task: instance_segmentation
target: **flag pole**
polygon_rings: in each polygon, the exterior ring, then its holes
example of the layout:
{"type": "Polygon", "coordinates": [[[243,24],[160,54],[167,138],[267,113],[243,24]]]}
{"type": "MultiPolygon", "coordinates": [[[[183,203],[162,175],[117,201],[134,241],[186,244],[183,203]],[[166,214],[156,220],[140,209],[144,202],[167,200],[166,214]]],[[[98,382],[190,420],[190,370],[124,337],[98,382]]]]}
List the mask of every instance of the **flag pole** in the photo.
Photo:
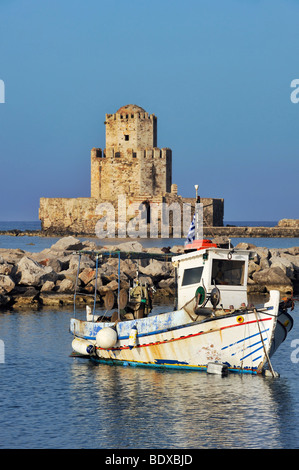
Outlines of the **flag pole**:
{"type": "Polygon", "coordinates": [[[195,208],[195,240],[198,240],[199,238],[199,216],[197,208],[198,196],[198,185],[194,185],[196,191],[195,208]]]}

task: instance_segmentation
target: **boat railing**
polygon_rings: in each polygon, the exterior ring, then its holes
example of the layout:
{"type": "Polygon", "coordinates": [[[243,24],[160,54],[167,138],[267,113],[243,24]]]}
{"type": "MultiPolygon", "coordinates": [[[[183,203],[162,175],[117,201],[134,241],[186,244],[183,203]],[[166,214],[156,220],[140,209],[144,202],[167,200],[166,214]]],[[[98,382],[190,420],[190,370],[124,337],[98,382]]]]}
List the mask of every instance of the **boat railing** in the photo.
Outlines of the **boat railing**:
{"type": "Polygon", "coordinates": [[[97,292],[97,284],[99,267],[99,263],[106,259],[118,259],[118,275],[117,304],[118,308],[117,312],[119,321],[120,319],[120,261],[129,259],[136,260],[157,260],[167,262],[171,262],[174,257],[179,255],[172,253],[158,253],[136,252],[114,251],[79,250],[73,253],[79,256],[78,263],[74,292],[74,299],[73,303],[74,315],[76,318],[76,299],[78,292],[78,285],[80,270],[81,259],[82,255],[87,255],[95,257],[96,268],[95,279],[94,294],[80,293],[80,295],[93,297],[93,303],[92,316],[94,318],[98,293],[97,292]]]}

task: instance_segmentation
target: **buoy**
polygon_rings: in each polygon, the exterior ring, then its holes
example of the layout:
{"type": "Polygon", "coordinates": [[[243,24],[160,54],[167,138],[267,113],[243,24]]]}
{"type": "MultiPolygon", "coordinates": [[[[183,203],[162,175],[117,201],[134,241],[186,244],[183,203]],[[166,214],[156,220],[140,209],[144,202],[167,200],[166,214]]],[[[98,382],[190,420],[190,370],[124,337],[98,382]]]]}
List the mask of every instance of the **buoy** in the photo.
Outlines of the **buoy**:
{"type": "Polygon", "coordinates": [[[130,332],[129,339],[129,346],[130,350],[136,346],[137,340],[137,335],[138,333],[136,325],[134,325],[131,330],[130,332]]]}
{"type": "Polygon", "coordinates": [[[225,364],[217,362],[209,362],[207,366],[207,373],[212,374],[216,374],[224,376],[228,375],[228,366],[225,364]]]}
{"type": "Polygon", "coordinates": [[[88,352],[88,349],[94,347],[94,345],[88,341],[84,339],[78,338],[74,338],[74,339],[72,342],[72,349],[79,354],[84,355],[90,355],[90,352],[88,352]]]}
{"type": "Polygon", "coordinates": [[[101,348],[106,349],[110,349],[114,347],[117,341],[117,333],[115,328],[111,327],[105,327],[100,330],[99,331],[96,336],[96,345],[101,348]]]}

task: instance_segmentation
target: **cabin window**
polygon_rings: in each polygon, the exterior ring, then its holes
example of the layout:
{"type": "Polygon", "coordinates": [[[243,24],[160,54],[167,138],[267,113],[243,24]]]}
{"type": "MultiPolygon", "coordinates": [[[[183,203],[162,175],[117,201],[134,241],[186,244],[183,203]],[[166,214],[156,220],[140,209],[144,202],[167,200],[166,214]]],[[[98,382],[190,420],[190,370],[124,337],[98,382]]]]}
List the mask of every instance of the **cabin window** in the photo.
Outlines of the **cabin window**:
{"type": "Polygon", "coordinates": [[[218,260],[214,259],[212,267],[212,277],[211,284],[222,285],[229,285],[240,286],[244,284],[244,277],[245,263],[244,261],[228,260],[218,260]]]}
{"type": "Polygon", "coordinates": [[[125,141],[129,141],[129,135],[124,135],[125,139],[125,141]]]}
{"type": "Polygon", "coordinates": [[[201,279],[203,268],[204,267],[197,267],[193,268],[185,269],[183,275],[182,286],[184,286],[199,283],[201,279]]]}

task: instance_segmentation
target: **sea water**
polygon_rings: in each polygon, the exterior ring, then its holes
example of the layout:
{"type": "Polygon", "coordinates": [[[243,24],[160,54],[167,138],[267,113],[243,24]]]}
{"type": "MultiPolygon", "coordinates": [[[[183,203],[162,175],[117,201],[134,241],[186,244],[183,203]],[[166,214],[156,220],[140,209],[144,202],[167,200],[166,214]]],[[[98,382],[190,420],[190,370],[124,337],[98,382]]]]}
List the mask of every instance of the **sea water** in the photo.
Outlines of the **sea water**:
{"type": "MultiPolygon", "coordinates": [[[[73,314],[72,308],[56,309],[1,311],[0,316],[0,342],[1,346],[0,363],[0,448],[18,449],[76,449],[241,449],[290,449],[299,447],[299,302],[295,302],[295,308],[292,313],[294,326],[287,338],[271,360],[273,368],[280,374],[280,378],[263,377],[230,373],[225,377],[194,371],[177,371],[102,365],[97,365],[88,360],[70,356],[72,337],[69,331],[69,321],[73,314]]],[[[291,246],[288,239],[276,239],[276,248],[291,246]]],[[[164,305],[156,308],[168,309],[164,305]]],[[[256,244],[259,239],[250,240],[256,244]]]]}
{"type": "MultiPolygon", "coordinates": [[[[62,237],[24,236],[0,235],[0,248],[18,248],[30,253],[42,251],[57,242],[62,237]]],[[[184,245],[186,239],[180,238],[169,239],[165,238],[151,238],[141,239],[137,238],[121,239],[116,239],[108,238],[100,239],[96,237],[88,238],[84,237],[79,237],[80,240],[92,240],[97,246],[112,245],[134,240],[140,242],[144,248],[161,247],[171,247],[175,245],[184,245]]],[[[287,248],[299,245],[299,238],[232,238],[231,241],[234,247],[241,242],[251,243],[259,247],[276,248],[287,248]]],[[[40,230],[40,221],[33,222],[0,222],[0,231],[11,230],[17,229],[22,231],[31,230],[40,230]]],[[[278,224],[275,222],[254,222],[250,221],[238,222],[231,221],[224,224],[244,226],[261,226],[270,227],[278,224]]]]}
{"type": "Polygon", "coordinates": [[[234,448],[286,449],[299,447],[299,323],[298,318],[299,308],[298,303],[292,313],[295,320],[294,328],[271,360],[274,370],[280,373],[279,378],[235,374],[231,373],[226,377],[194,371],[177,371],[105,365],[97,365],[88,360],[70,356],[72,337],[69,331],[69,321],[72,315],[71,309],[58,310],[46,309],[39,311],[7,311],[0,314],[0,336],[5,346],[3,360],[0,364],[0,448],[45,449],[64,449],[68,448],[95,449],[222,449],[234,448]]]}

